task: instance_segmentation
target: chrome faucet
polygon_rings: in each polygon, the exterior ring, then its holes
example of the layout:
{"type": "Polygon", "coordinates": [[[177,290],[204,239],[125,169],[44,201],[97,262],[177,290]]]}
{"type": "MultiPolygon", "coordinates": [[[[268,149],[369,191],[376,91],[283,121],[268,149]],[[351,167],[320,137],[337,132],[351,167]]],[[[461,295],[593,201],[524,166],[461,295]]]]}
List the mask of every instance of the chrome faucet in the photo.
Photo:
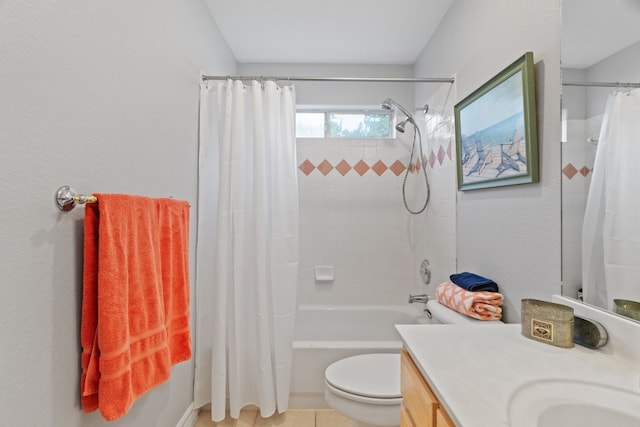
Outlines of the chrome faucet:
{"type": "Polygon", "coordinates": [[[408,300],[409,303],[422,303],[426,304],[429,300],[429,296],[427,294],[411,295],[410,293],[408,300]]]}

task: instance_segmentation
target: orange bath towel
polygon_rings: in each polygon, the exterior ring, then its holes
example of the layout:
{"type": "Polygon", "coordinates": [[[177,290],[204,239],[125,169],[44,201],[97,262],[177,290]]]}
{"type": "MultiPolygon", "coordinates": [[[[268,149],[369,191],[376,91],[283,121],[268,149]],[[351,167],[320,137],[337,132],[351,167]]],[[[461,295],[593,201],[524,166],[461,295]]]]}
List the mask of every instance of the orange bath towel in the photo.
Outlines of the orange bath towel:
{"type": "Polygon", "coordinates": [[[449,281],[438,286],[435,292],[437,301],[442,304],[458,312],[480,320],[500,320],[502,317],[502,311],[501,306],[503,301],[503,297],[500,293],[484,291],[471,292],[449,281]]]}
{"type": "Polygon", "coordinates": [[[188,322],[188,223],[183,221],[185,213],[188,221],[188,206],[174,200],[171,204],[149,198],[123,195],[98,195],[98,203],[86,205],[85,213],[84,282],[81,331],[82,354],[81,395],[82,407],[87,413],[99,409],[105,419],[114,420],[125,414],[136,399],[147,391],[169,379],[171,364],[191,357],[188,322]],[[175,225],[178,218],[182,221],[180,226],[175,225]]]}
{"type": "Polygon", "coordinates": [[[191,345],[189,299],[189,259],[188,255],[189,235],[189,212],[190,206],[188,202],[172,199],[157,199],[156,203],[158,215],[160,234],[160,253],[165,315],[165,322],[172,365],[187,360],[191,359],[191,345]]]}

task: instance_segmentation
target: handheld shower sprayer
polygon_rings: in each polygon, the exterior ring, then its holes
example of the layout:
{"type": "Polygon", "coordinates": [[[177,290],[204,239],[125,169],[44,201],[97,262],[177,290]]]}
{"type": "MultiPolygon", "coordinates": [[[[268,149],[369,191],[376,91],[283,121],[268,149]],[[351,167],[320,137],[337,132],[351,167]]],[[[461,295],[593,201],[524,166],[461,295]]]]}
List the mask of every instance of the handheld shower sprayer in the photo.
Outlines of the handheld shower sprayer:
{"type": "Polygon", "coordinates": [[[392,110],[394,106],[406,116],[408,117],[406,118],[411,118],[412,116],[405,108],[394,100],[390,98],[386,98],[381,104],[382,108],[392,110]]]}
{"type": "MultiPolygon", "coordinates": [[[[420,111],[426,115],[428,111],[429,107],[426,103],[422,108],[415,109],[412,114],[396,101],[390,98],[386,98],[381,104],[381,108],[391,110],[395,108],[404,114],[406,118],[395,125],[395,129],[401,133],[405,132],[406,123],[411,123],[414,128],[413,142],[409,161],[409,165],[413,165],[416,143],[416,135],[419,136],[420,162],[422,163],[424,157],[421,134],[419,128],[413,118],[413,113],[420,111]]],[[[424,204],[422,208],[416,211],[413,210],[408,206],[406,194],[406,184],[411,167],[407,167],[406,169],[402,187],[403,202],[407,211],[412,214],[421,214],[426,208],[430,198],[430,186],[426,169],[426,167],[422,167],[426,189],[426,196],[424,204]]]]}
{"type": "Polygon", "coordinates": [[[395,129],[399,132],[404,133],[407,122],[411,122],[415,127],[415,122],[413,118],[413,113],[420,111],[425,115],[428,111],[429,107],[426,103],[423,107],[415,109],[412,113],[408,112],[403,106],[391,98],[387,98],[380,104],[383,109],[393,110],[394,107],[405,115],[406,117],[405,119],[396,124],[395,129]]]}

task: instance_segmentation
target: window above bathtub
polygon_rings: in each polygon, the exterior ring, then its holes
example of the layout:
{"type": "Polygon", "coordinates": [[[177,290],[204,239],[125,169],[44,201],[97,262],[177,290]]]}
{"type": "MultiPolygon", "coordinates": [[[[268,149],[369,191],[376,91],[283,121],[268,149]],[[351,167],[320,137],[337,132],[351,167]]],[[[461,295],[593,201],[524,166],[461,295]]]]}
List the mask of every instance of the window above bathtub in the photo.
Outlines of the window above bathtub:
{"type": "Polygon", "coordinates": [[[296,112],[296,138],[395,138],[394,119],[394,114],[388,110],[359,107],[307,107],[299,106],[296,112]]]}

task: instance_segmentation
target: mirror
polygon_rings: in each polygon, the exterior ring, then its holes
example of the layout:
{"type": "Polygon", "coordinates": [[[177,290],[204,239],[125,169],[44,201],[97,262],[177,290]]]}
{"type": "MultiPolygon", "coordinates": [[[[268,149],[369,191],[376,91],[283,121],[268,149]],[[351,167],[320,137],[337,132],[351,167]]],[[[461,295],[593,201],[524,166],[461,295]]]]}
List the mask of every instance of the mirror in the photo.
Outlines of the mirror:
{"type": "MultiPolygon", "coordinates": [[[[640,0],[562,0],[562,130],[562,295],[572,298],[584,299],[585,302],[640,321],[640,225],[636,225],[640,210],[640,158],[637,162],[637,180],[628,175],[621,182],[634,182],[628,195],[617,197],[619,209],[639,208],[632,213],[631,221],[614,221],[607,213],[607,224],[617,224],[613,232],[622,231],[612,238],[605,234],[604,243],[591,243],[602,236],[603,226],[607,234],[612,229],[596,220],[602,215],[595,209],[597,200],[602,200],[606,192],[589,194],[591,181],[600,182],[602,174],[594,171],[597,150],[611,152],[614,137],[604,137],[600,142],[602,122],[614,123],[614,114],[604,113],[612,91],[640,100],[640,89],[604,87],[593,82],[611,82],[640,83],[640,0]],[[587,86],[567,85],[571,82],[592,82],[587,86]],[[602,287],[605,275],[609,277],[609,286],[602,287]],[[616,262],[610,262],[613,252],[616,262]],[[608,258],[605,263],[602,251],[608,258]],[[588,273],[583,280],[583,272],[588,273]]],[[[622,159],[636,161],[633,152],[640,154],[637,136],[640,131],[640,125],[636,125],[634,145],[628,146],[622,159]]],[[[597,171],[623,169],[619,167],[611,168],[610,156],[599,155],[597,171]]],[[[625,144],[620,143],[617,147],[623,148],[625,144]]]]}

